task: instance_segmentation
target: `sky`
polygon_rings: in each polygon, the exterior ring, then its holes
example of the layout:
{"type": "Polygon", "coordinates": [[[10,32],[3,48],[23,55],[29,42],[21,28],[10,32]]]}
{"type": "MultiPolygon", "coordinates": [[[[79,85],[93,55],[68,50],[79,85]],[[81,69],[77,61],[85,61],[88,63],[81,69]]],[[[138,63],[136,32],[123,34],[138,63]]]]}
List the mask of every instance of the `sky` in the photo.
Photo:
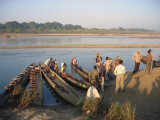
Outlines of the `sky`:
{"type": "Polygon", "coordinates": [[[67,24],[80,25],[83,27],[88,28],[102,28],[106,29],[122,27],[125,28],[137,28],[152,29],[158,31],[160,31],[160,0],[0,0],[0,23],[5,23],[9,21],[27,22],[34,21],[38,23],[53,22],[59,22],[63,24],[67,24]]]}

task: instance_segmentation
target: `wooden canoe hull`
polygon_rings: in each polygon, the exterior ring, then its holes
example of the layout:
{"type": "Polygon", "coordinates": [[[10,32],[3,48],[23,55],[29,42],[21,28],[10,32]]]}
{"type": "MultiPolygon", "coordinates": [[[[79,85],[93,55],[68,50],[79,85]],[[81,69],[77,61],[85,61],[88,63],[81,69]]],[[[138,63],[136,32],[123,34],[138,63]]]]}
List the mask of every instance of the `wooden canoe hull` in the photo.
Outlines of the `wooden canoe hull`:
{"type": "Polygon", "coordinates": [[[35,66],[31,64],[29,67],[25,68],[25,69],[21,74],[16,77],[18,78],[15,78],[12,80],[19,81],[14,85],[7,86],[7,88],[0,96],[0,107],[4,107],[8,101],[8,100],[11,96],[11,94],[13,90],[16,85],[20,85],[24,88],[28,85],[29,81],[29,78],[30,74],[29,74],[31,70],[30,66],[35,66]]]}
{"type": "Polygon", "coordinates": [[[155,61],[154,59],[153,63],[153,67],[160,67],[160,61],[155,61]]]}
{"type": "Polygon", "coordinates": [[[59,96],[60,96],[65,100],[70,103],[76,106],[77,106],[81,103],[81,99],[80,98],[76,92],[77,91],[73,88],[61,78],[58,74],[51,70],[50,69],[50,73],[45,73],[43,70],[42,73],[45,79],[56,92],[59,96]],[[55,74],[55,77],[51,77],[51,74],[55,74]]]}
{"type": "Polygon", "coordinates": [[[67,73],[67,74],[60,76],[69,83],[73,85],[81,88],[88,89],[90,86],[88,82],[84,81],[73,76],[67,73]]]}
{"type": "Polygon", "coordinates": [[[88,71],[77,64],[75,65],[77,66],[71,65],[73,69],[79,73],[86,81],[89,81],[89,71],[88,71]]]}
{"type": "Polygon", "coordinates": [[[36,98],[34,99],[32,104],[38,106],[42,106],[43,104],[42,105],[44,96],[43,91],[43,87],[42,78],[42,74],[40,69],[36,69],[37,68],[39,67],[35,67],[35,73],[36,86],[36,90],[38,94],[36,98]]]}

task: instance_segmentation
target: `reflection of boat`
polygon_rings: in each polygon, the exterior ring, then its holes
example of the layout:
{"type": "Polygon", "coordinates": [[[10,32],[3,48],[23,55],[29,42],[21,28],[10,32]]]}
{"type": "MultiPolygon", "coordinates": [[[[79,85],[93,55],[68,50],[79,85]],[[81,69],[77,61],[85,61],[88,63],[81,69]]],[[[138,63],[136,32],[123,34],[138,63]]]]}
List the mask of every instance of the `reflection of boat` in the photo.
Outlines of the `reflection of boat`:
{"type": "Polygon", "coordinates": [[[56,92],[57,93],[64,99],[70,103],[77,106],[81,103],[81,99],[78,95],[75,89],[73,88],[61,78],[58,74],[51,70],[48,71],[50,72],[46,72],[42,70],[42,73],[45,79],[56,92]]]}
{"type": "Polygon", "coordinates": [[[61,77],[65,80],[73,85],[83,88],[88,89],[90,85],[89,84],[89,83],[83,80],[77,78],[67,73],[65,74],[61,74],[61,77]]]}
{"type": "Polygon", "coordinates": [[[79,64],[73,65],[71,63],[72,68],[80,74],[84,79],[88,81],[89,79],[89,71],[88,71],[82,67],[78,65],[79,64]]]}

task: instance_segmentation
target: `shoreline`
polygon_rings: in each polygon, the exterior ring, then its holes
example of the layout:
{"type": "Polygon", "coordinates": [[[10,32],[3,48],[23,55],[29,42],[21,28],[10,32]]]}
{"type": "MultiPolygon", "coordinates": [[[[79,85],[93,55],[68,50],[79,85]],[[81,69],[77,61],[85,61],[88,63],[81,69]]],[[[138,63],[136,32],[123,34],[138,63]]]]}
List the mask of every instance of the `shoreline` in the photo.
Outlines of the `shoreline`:
{"type": "MultiPolygon", "coordinates": [[[[147,75],[145,69],[138,71],[135,75],[131,72],[126,73],[124,77],[125,88],[123,92],[119,94],[114,94],[114,93],[116,82],[115,80],[108,81],[108,84],[112,86],[106,87],[104,92],[103,95],[104,97],[102,102],[109,107],[111,103],[114,103],[119,102],[120,104],[121,105],[127,102],[131,103],[131,105],[136,107],[135,114],[135,119],[147,119],[149,118],[154,120],[155,119],[160,119],[160,106],[158,105],[160,100],[159,93],[160,95],[160,81],[159,77],[160,67],[155,67],[157,68],[153,68],[153,70],[150,75],[147,75]],[[146,113],[148,114],[143,114],[146,113]]],[[[13,120],[17,119],[17,120],[21,119],[30,120],[35,120],[39,119],[44,120],[49,120],[54,118],[56,120],[60,119],[65,120],[77,120],[88,119],[89,114],[87,114],[81,110],[82,109],[69,104],[63,104],[65,105],[53,106],[48,106],[40,107],[32,106],[21,109],[15,108],[8,108],[0,109],[0,119],[6,119],[13,120]]],[[[95,119],[97,119],[97,116],[95,116],[95,119]]],[[[106,107],[107,109],[107,106],[103,106],[106,107]]]]}
{"type": "Polygon", "coordinates": [[[117,44],[108,44],[104,45],[100,44],[101,45],[94,44],[96,45],[92,44],[86,44],[78,45],[74,44],[76,45],[72,44],[74,45],[42,45],[26,46],[0,46],[0,49],[22,49],[37,48],[160,48],[160,44],[158,45],[154,44],[154,45],[145,44],[147,45],[141,44],[142,45],[134,44],[131,45],[127,44],[121,44],[123,45],[117,44]]]}
{"type": "Polygon", "coordinates": [[[138,34],[132,33],[134,34],[130,33],[132,34],[124,33],[39,33],[35,34],[31,33],[6,33],[2,34],[1,32],[0,36],[6,36],[4,35],[13,36],[19,36],[17,37],[24,36],[133,36],[146,37],[150,37],[155,36],[160,37],[160,33],[136,33],[138,34]]]}

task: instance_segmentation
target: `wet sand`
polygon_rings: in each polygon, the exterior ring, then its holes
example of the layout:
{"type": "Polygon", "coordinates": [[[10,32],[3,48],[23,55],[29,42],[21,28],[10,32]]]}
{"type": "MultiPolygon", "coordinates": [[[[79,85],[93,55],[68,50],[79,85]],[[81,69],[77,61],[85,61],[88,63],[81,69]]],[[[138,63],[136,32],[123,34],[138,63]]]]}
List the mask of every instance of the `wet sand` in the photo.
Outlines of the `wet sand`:
{"type": "Polygon", "coordinates": [[[0,49],[20,49],[35,48],[160,48],[160,44],[158,45],[146,45],[144,44],[142,45],[138,44],[140,45],[132,44],[134,45],[125,44],[127,45],[123,44],[124,45],[116,44],[112,44],[100,45],[88,44],[85,44],[81,45],[47,45],[31,46],[8,46],[0,47],[0,49]]]}

